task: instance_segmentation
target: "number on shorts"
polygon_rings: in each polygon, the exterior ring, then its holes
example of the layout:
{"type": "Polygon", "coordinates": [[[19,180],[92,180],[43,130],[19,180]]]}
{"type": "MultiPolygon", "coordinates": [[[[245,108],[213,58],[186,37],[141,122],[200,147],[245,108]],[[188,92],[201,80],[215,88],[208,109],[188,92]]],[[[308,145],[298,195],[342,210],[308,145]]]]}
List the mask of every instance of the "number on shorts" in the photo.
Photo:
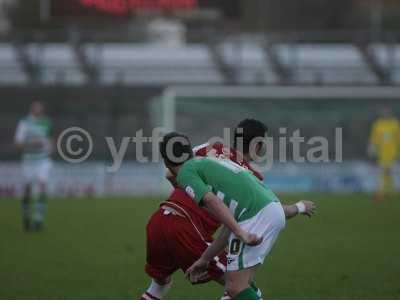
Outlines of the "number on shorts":
{"type": "Polygon", "coordinates": [[[229,254],[236,255],[238,255],[241,249],[241,240],[237,239],[232,239],[230,245],[229,250],[229,254]]]}

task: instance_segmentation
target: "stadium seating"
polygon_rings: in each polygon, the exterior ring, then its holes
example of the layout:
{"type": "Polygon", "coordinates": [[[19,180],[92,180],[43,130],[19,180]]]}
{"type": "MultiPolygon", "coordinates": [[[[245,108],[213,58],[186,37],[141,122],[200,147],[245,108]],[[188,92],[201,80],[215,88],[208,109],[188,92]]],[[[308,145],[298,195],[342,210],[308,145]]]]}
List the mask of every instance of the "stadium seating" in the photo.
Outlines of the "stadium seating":
{"type": "Polygon", "coordinates": [[[237,42],[233,41],[222,43],[219,47],[224,60],[234,71],[239,83],[248,84],[260,83],[275,84],[278,80],[277,76],[274,72],[270,61],[262,47],[257,41],[249,41],[245,42],[241,41],[237,42]]]}
{"type": "Polygon", "coordinates": [[[28,79],[21,66],[18,60],[17,53],[13,45],[5,43],[0,43],[0,84],[25,84],[28,79]]]}
{"type": "Polygon", "coordinates": [[[374,53],[380,65],[387,68],[391,74],[393,82],[400,84],[400,45],[389,46],[381,44],[375,44],[371,45],[369,49],[374,53]]]}
{"type": "Polygon", "coordinates": [[[43,44],[33,43],[26,46],[26,49],[31,61],[41,69],[39,80],[43,83],[48,84],[60,83],[67,84],[83,84],[86,80],[85,76],[80,69],[80,67],[74,52],[71,46],[67,44],[43,44]]]}
{"type": "Polygon", "coordinates": [[[106,44],[102,46],[91,44],[86,46],[86,53],[92,63],[100,66],[100,80],[104,83],[108,84],[118,82],[140,84],[196,83],[222,83],[223,78],[213,62],[207,46],[203,45],[191,45],[174,48],[167,48],[151,45],[133,44],[106,44]]]}
{"type": "MultiPolygon", "coordinates": [[[[78,51],[69,43],[30,43],[20,46],[20,52],[10,43],[0,43],[0,85],[26,83],[33,78],[46,85],[56,84],[79,85],[87,83],[89,79],[99,79],[99,83],[108,85],[117,83],[126,84],[150,85],[187,84],[228,84],[232,82],[242,84],[279,84],[289,78],[291,84],[302,85],[375,85],[380,83],[380,72],[375,69],[356,46],[349,44],[270,44],[265,48],[265,39],[242,37],[234,37],[223,40],[211,47],[206,44],[190,44],[174,47],[162,47],[152,44],[118,43],[87,43],[81,44],[78,51]]],[[[391,74],[392,83],[400,85],[400,45],[391,46],[380,44],[373,44],[367,48],[380,67],[391,74]]]]}
{"type": "Polygon", "coordinates": [[[294,82],[301,84],[377,84],[377,79],[363,59],[360,52],[353,45],[335,45],[309,44],[305,45],[301,44],[297,45],[280,44],[275,46],[278,54],[281,60],[292,72],[294,82]]]}

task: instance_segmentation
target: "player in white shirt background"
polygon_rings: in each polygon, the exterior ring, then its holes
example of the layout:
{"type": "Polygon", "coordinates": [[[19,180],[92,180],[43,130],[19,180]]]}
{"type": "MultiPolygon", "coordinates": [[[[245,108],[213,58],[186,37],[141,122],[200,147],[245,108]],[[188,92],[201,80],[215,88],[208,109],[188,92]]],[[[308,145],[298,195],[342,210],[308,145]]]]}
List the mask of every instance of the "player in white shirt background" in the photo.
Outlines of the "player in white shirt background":
{"type": "Polygon", "coordinates": [[[51,137],[52,125],[50,120],[45,116],[44,111],[45,108],[43,103],[39,101],[35,101],[30,105],[30,110],[28,115],[20,120],[17,126],[15,137],[15,143],[22,155],[21,166],[24,188],[21,207],[23,225],[25,230],[32,230],[36,231],[42,229],[45,213],[47,209],[47,199],[48,183],[52,164],[51,155],[53,142],[51,137]]]}

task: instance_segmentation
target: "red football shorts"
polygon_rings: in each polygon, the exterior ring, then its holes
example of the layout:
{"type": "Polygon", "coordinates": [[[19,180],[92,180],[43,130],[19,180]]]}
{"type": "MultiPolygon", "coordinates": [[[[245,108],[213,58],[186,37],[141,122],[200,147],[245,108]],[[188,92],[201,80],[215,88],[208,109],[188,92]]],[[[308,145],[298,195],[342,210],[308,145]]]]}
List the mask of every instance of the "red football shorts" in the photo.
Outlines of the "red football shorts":
{"type": "MultiPolygon", "coordinates": [[[[180,268],[184,272],[196,261],[197,261],[213,239],[209,234],[202,232],[187,218],[182,216],[171,214],[165,215],[162,208],[153,214],[148,223],[147,228],[147,263],[145,269],[146,273],[151,277],[155,279],[162,280],[171,275],[180,268]]],[[[203,283],[212,280],[220,279],[224,273],[226,265],[226,253],[223,253],[211,263],[209,269],[209,278],[201,282],[203,283]]]]}

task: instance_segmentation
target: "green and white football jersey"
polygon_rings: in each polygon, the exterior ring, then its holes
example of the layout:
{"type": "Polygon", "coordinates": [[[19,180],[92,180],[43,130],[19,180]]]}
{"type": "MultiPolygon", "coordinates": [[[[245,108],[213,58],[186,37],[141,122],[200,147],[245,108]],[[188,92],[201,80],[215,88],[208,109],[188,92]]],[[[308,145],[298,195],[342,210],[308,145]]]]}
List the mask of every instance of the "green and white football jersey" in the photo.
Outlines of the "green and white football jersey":
{"type": "Polygon", "coordinates": [[[31,116],[27,116],[21,120],[18,124],[15,136],[15,141],[18,143],[28,143],[31,141],[36,141],[38,140],[42,142],[42,146],[29,147],[24,149],[22,157],[23,161],[35,161],[43,159],[47,159],[50,157],[51,147],[51,142],[50,140],[52,125],[49,119],[44,117],[38,118],[31,116]]]}
{"type": "Polygon", "coordinates": [[[230,209],[236,220],[240,222],[250,219],[256,215],[271,202],[280,202],[274,193],[246,169],[227,159],[222,159],[207,157],[196,157],[184,163],[179,172],[177,178],[178,185],[183,188],[189,196],[200,205],[202,205],[202,199],[207,192],[212,192],[220,198],[230,209]]]}

